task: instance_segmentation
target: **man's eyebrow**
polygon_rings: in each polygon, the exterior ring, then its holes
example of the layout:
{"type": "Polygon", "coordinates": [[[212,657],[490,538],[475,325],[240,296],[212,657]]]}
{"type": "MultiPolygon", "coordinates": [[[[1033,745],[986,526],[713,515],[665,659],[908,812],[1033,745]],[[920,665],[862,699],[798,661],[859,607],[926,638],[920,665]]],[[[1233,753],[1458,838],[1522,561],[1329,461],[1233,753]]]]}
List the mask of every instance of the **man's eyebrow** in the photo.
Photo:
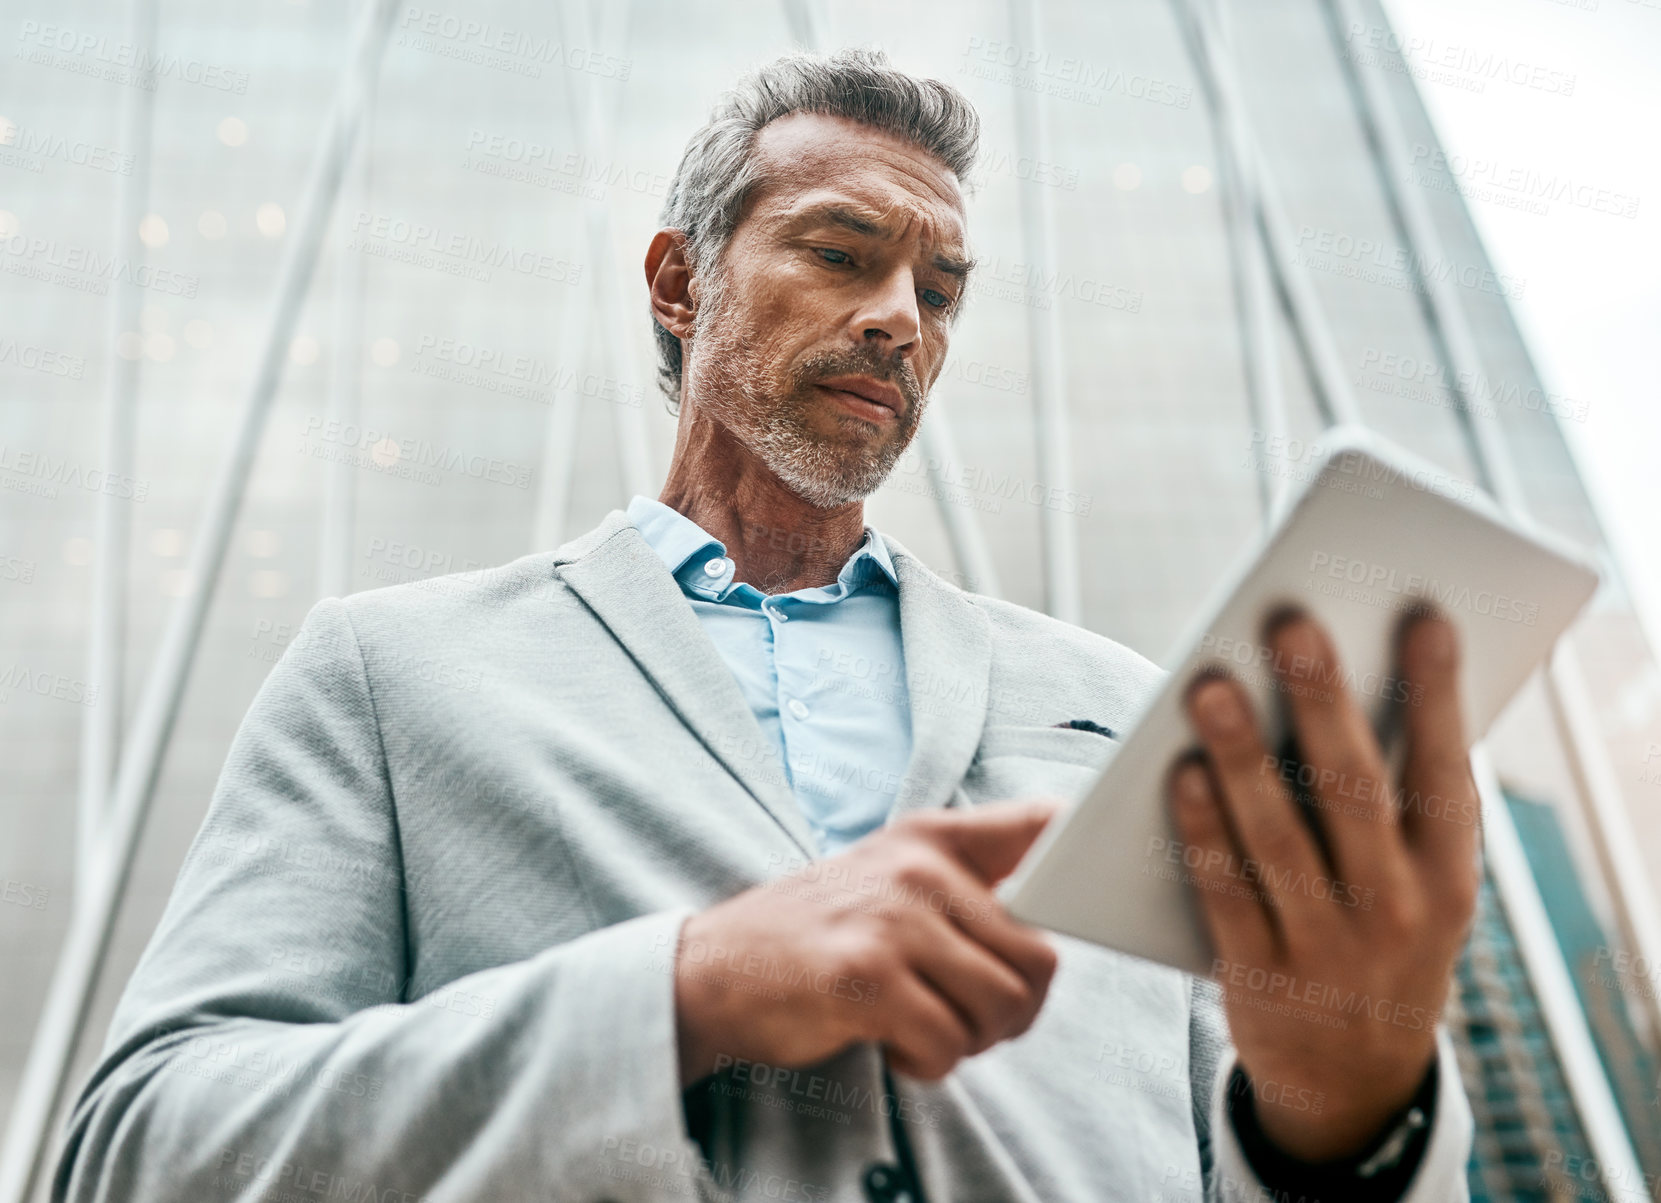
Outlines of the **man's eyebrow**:
{"type": "MultiPolygon", "coordinates": [[[[790,229],[799,229],[822,223],[839,226],[863,236],[887,239],[892,237],[892,232],[875,215],[846,204],[831,202],[806,208],[793,215],[787,222],[790,229]]],[[[936,269],[960,279],[966,279],[976,265],[975,260],[941,252],[932,256],[931,263],[936,269]]]]}

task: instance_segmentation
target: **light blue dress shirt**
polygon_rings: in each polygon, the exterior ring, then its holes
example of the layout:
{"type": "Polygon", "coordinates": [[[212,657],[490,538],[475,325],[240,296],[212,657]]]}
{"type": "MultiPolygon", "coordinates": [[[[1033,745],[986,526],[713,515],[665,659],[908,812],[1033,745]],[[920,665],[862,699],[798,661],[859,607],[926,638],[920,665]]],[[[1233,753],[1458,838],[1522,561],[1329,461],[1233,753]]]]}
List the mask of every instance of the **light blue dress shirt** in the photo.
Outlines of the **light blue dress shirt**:
{"type": "Polygon", "coordinates": [[[905,677],[896,574],[886,546],[872,528],[831,585],[771,596],[734,579],[735,567],[723,544],[687,517],[660,502],[635,495],[626,514],[673,575],[701,623],[733,673],[763,732],[772,740],[786,778],[825,855],[832,855],[885,822],[912,754],[909,693],[905,677]]]}

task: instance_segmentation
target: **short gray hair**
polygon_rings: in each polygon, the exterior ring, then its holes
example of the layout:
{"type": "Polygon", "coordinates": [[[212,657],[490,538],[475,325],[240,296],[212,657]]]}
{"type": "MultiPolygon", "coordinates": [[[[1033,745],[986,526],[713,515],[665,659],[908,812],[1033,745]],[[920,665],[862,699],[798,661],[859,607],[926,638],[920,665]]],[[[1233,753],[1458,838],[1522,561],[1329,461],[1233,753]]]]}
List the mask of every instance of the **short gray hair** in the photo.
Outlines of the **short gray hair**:
{"type": "MultiPolygon", "coordinates": [[[[954,87],[938,80],[919,78],[894,69],[883,50],[872,48],[846,48],[830,56],[802,53],[789,54],[748,74],[718,101],[705,125],[692,136],[671,184],[661,216],[662,225],[685,232],[689,265],[695,271],[714,273],[732,236],[749,193],[761,181],[754,157],[755,139],[764,125],[794,112],[807,112],[848,118],[908,140],[940,160],[966,187],[979,150],[980,118],[970,101],[954,87]]],[[[682,376],[681,340],[653,319],[653,328],[658,350],[658,385],[672,403],[679,401],[682,376]]]]}

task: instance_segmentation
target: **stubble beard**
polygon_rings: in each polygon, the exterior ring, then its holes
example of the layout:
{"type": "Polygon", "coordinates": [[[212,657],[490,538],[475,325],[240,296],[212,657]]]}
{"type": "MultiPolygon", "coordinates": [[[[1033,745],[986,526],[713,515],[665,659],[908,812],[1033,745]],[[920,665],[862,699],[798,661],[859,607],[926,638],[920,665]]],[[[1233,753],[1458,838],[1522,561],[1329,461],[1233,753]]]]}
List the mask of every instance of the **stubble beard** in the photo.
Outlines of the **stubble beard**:
{"type": "Polygon", "coordinates": [[[927,399],[910,365],[871,349],[817,352],[793,365],[782,391],[773,386],[761,357],[762,333],[729,301],[724,279],[716,279],[707,292],[692,334],[695,345],[686,381],[697,405],[726,429],[791,491],[810,504],[829,510],[869,496],[881,486],[914,437],[927,399]],[[846,374],[865,374],[894,383],[906,398],[905,409],[885,435],[884,427],[846,412],[835,414],[842,440],[830,441],[814,431],[811,416],[831,403],[815,382],[846,374]]]}

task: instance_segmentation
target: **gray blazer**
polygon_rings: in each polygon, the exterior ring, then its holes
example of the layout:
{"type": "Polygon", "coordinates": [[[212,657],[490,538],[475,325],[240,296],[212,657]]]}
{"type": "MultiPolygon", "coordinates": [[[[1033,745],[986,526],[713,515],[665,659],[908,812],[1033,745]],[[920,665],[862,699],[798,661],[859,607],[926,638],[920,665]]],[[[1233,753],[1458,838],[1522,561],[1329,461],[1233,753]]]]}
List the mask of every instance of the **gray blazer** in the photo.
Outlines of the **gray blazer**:
{"type": "MultiPolygon", "coordinates": [[[[1059,936],[1060,968],[1035,1026],[930,1085],[898,1075],[886,1093],[878,1048],[863,1044],[803,1070],[733,1062],[683,1099],[678,1083],[671,969],[679,926],[689,913],[804,864],[815,847],[775,758],[732,676],[668,573],[620,510],[563,548],[492,569],[320,601],[261,689],[238,733],[162,919],[120,1000],[100,1061],[73,1109],[53,1183],[54,1201],[318,1199],[440,1201],[865,1200],[869,1169],[894,1163],[902,1126],[931,1203],[1124,1203],[1261,1197],[1220,1111],[1219,1083],[1232,1061],[1213,989],[1180,973],[1059,936]]],[[[1123,731],[1161,670],[1114,642],[1016,605],[957,590],[888,538],[895,563],[916,749],[895,812],[1081,791],[1116,749],[1110,737],[1050,724],[1080,717],[1123,731]]],[[[1462,1199],[1472,1123],[1445,1036],[1436,1130],[1409,1199],[1421,1203],[1462,1199]]]]}

